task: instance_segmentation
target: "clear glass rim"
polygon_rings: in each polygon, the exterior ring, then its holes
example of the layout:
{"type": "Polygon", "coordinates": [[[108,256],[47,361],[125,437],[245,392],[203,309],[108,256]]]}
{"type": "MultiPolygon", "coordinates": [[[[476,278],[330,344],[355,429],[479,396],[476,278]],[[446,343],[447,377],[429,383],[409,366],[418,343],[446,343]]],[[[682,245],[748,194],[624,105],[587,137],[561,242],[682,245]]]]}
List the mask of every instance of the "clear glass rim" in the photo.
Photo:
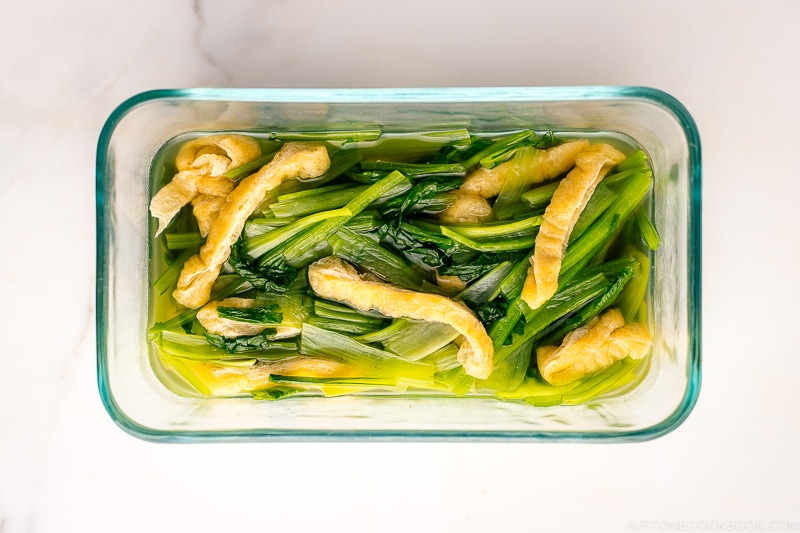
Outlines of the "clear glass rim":
{"type": "Polygon", "coordinates": [[[96,306],[97,378],[100,395],[105,408],[117,425],[127,432],[143,440],[176,442],[280,440],[290,441],[393,440],[603,442],[636,442],[650,440],[669,433],[681,425],[696,405],[701,385],[701,289],[702,258],[701,232],[701,143],[696,123],[684,105],[667,93],[655,88],[636,86],[573,86],[567,87],[386,88],[274,89],[217,89],[213,88],[161,89],[142,92],[122,102],[110,115],[100,132],[96,158],[96,306]],[[687,325],[689,329],[687,384],[682,400],[670,416],[647,428],[629,431],[555,432],[531,431],[351,430],[331,431],[264,429],[229,430],[163,430],[146,427],[130,419],[118,405],[109,386],[107,356],[107,333],[109,277],[109,229],[106,223],[110,214],[105,198],[107,187],[105,171],[111,138],[119,122],[136,107],[161,99],[279,103],[288,102],[370,103],[391,102],[515,102],[644,100],[658,106],[672,114],[680,125],[686,138],[688,153],[688,220],[687,325]]]}

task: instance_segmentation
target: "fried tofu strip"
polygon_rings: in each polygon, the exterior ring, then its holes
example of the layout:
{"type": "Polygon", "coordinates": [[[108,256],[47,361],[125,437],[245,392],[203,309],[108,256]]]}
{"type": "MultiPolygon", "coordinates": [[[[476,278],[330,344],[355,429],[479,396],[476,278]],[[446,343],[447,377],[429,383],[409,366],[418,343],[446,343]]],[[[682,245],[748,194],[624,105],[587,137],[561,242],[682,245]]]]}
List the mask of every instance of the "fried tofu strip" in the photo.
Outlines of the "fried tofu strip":
{"type": "Polygon", "coordinates": [[[254,308],[257,303],[255,299],[235,298],[228,298],[223,300],[210,302],[200,309],[197,314],[197,318],[201,325],[210,333],[230,338],[258,335],[268,328],[273,328],[277,329],[274,340],[297,336],[300,332],[300,328],[295,327],[266,325],[243,322],[220,317],[217,311],[217,307],[250,308],[254,308]]]}
{"type": "Polygon", "coordinates": [[[239,184],[229,195],[210,225],[207,240],[197,255],[193,256],[185,263],[173,295],[177,302],[189,308],[199,308],[209,301],[211,288],[219,273],[221,266],[229,257],[231,248],[241,233],[247,219],[258,207],[263,200],[267,192],[280,185],[285,180],[297,178],[305,179],[319,176],[329,168],[330,160],[325,146],[320,143],[309,143],[295,142],[286,144],[275,156],[272,161],[257,172],[242,180],[239,184]]]}
{"type": "Polygon", "coordinates": [[[625,325],[622,315],[618,309],[611,309],[584,326],[573,331],[566,336],[560,346],[543,346],[537,349],[537,362],[542,379],[553,385],[562,385],[584,376],[609,367],[616,362],[625,358],[641,359],[650,351],[651,338],[645,325],[640,323],[625,325]]]}
{"type": "Polygon", "coordinates": [[[334,256],[328,256],[310,265],[308,270],[309,282],[313,290],[322,297],[344,303],[362,311],[375,311],[390,317],[430,321],[448,324],[465,337],[456,356],[468,375],[481,379],[488,378],[493,369],[493,344],[479,319],[463,304],[445,296],[401,289],[383,282],[364,280],[353,266],[334,256]]]}
{"type": "Polygon", "coordinates": [[[189,141],[182,146],[176,158],[176,165],[178,172],[171,181],[156,193],[150,203],[150,214],[160,222],[156,234],[160,234],[184,205],[193,201],[195,213],[202,233],[208,226],[216,211],[233,188],[235,184],[223,175],[229,170],[247,163],[260,157],[261,151],[258,142],[250,137],[238,135],[212,135],[189,141]],[[198,204],[202,205],[198,213],[198,204]]]}
{"type": "MultiPolygon", "coordinates": [[[[478,222],[489,217],[491,213],[491,207],[487,200],[498,195],[517,162],[513,158],[490,169],[481,167],[469,174],[457,192],[458,196],[457,200],[440,214],[439,218],[445,222],[478,222]]],[[[525,170],[529,180],[533,184],[552,179],[568,171],[574,166],[576,156],[589,146],[589,141],[583,139],[568,142],[540,151],[541,157],[537,158],[536,163],[525,170]]]]}
{"type": "Polygon", "coordinates": [[[625,156],[610,145],[604,144],[590,146],[575,157],[575,166],[560,183],[544,213],[542,223],[535,241],[534,255],[530,258],[532,265],[528,270],[521,297],[532,309],[536,309],[554,295],[558,287],[558,278],[564,254],[572,229],[598,184],[609,170],[624,160],[625,156]]]}
{"type": "Polygon", "coordinates": [[[230,396],[260,390],[270,385],[269,377],[273,374],[287,376],[329,378],[355,377],[356,373],[348,366],[337,361],[308,357],[299,356],[270,360],[263,360],[249,368],[243,368],[184,360],[184,364],[210,389],[211,394],[215,396],[230,396]]]}
{"type": "Polygon", "coordinates": [[[491,215],[492,209],[488,201],[484,198],[478,195],[467,192],[462,192],[460,189],[454,192],[457,196],[455,201],[438,215],[439,220],[448,223],[460,223],[479,222],[486,219],[491,215]]]}

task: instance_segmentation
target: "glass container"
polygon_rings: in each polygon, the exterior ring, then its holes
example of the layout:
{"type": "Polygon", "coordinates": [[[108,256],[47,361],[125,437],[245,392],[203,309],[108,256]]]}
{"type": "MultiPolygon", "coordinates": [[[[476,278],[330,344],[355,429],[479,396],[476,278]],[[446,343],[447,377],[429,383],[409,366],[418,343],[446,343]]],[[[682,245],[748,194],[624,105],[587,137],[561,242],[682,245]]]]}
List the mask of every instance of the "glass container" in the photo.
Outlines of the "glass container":
{"type": "Polygon", "coordinates": [[[156,441],[257,440],[371,440],[386,439],[441,440],[641,441],[662,435],[678,427],[694,407],[700,389],[701,301],[701,175],[699,134],[691,116],[676,99],[656,89],[637,87],[545,87],[529,88],[360,89],[206,89],[149,91],[125,101],[110,115],[99,137],[96,171],[97,245],[97,367],[100,395],[109,414],[121,428],[141,438],[156,441]],[[585,404],[541,407],[483,397],[364,396],[286,398],[279,401],[260,401],[249,398],[199,398],[176,394],[155,375],[148,353],[149,280],[151,222],[148,211],[151,164],[158,150],[169,140],[188,132],[245,131],[255,128],[313,129],[367,125],[398,132],[466,126],[477,131],[506,131],[523,128],[618,137],[642,148],[650,157],[654,174],[651,211],[662,241],[653,263],[649,290],[653,352],[642,383],[628,393],[599,398],[585,404]]]}

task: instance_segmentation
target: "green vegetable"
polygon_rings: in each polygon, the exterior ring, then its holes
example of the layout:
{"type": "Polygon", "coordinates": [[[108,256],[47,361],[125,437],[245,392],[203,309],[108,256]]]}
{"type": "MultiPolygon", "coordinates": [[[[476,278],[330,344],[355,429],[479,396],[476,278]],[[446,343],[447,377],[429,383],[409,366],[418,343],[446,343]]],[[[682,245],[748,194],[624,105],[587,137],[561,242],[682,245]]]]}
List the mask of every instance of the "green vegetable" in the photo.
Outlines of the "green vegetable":
{"type": "Polygon", "coordinates": [[[268,265],[252,265],[245,250],[246,244],[241,237],[232,247],[228,263],[238,274],[256,288],[265,291],[284,292],[288,290],[296,278],[298,273],[297,269],[287,264],[282,258],[278,258],[268,265]]]}
{"type": "Polygon", "coordinates": [[[256,259],[285,242],[301,233],[322,221],[338,217],[351,217],[352,213],[346,208],[325,211],[316,212],[301,219],[295,220],[289,224],[244,241],[244,248],[246,252],[251,258],[256,259]]]}
{"type": "Polygon", "coordinates": [[[327,239],[335,233],[353,216],[358,214],[372,204],[386,195],[394,195],[404,192],[410,188],[411,184],[405,176],[398,172],[393,172],[369,187],[348,202],[345,206],[351,213],[350,217],[339,217],[322,222],[306,232],[295,237],[286,243],[287,245],[281,252],[288,264],[308,264],[315,259],[314,250],[323,240],[327,245],[327,239]]]}
{"type": "Polygon", "coordinates": [[[283,315],[278,304],[272,304],[267,306],[248,308],[217,306],[217,314],[222,318],[242,322],[254,324],[280,324],[283,320],[283,315]]]}
{"type": "Polygon", "coordinates": [[[251,174],[262,167],[271,162],[278,150],[277,148],[269,151],[260,157],[250,162],[230,170],[225,173],[226,177],[232,180],[237,180],[251,174]]]}
{"type": "Polygon", "coordinates": [[[376,233],[378,237],[413,263],[433,268],[450,264],[450,258],[457,249],[456,245],[452,240],[441,234],[431,232],[405,222],[396,223],[392,221],[377,228],[376,233]]]}
{"type": "Polygon", "coordinates": [[[426,163],[420,164],[385,161],[364,161],[360,164],[362,169],[368,171],[382,171],[387,172],[398,171],[408,176],[417,177],[436,175],[461,176],[465,175],[465,169],[463,165],[459,164],[430,164],[426,163]]]}
{"type": "Polygon", "coordinates": [[[370,273],[405,288],[418,291],[424,279],[420,272],[411,268],[406,261],[386,248],[379,245],[377,241],[355,233],[344,226],[329,239],[334,254],[370,273]]]}
{"type": "Polygon", "coordinates": [[[236,354],[251,352],[261,350],[268,350],[271,346],[270,338],[275,335],[276,331],[273,327],[259,334],[252,336],[245,336],[232,338],[228,338],[207,332],[205,334],[206,339],[210,345],[217,348],[224,349],[227,353],[236,354]]]}
{"type": "Polygon", "coordinates": [[[443,204],[436,204],[431,201],[437,194],[450,191],[459,188],[463,181],[461,177],[447,176],[430,176],[419,181],[404,195],[395,197],[389,200],[381,211],[384,218],[396,217],[401,218],[406,215],[419,211],[432,212],[438,212],[435,210],[431,211],[431,205],[441,205],[440,211],[447,207],[443,204]]]}
{"type": "Polygon", "coordinates": [[[313,356],[327,357],[350,365],[367,377],[381,377],[399,379],[432,380],[433,369],[430,365],[409,361],[397,355],[362,344],[347,336],[305,323],[302,328],[300,348],[300,353],[313,356]]]}
{"type": "Polygon", "coordinates": [[[463,281],[468,282],[472,281],[482,276],[495,268],[502,263],[519,261],[522,256],[526,255],[525,252],[500,252],[496,253],[481,253],[467,263],[463,264],[440,268],[439,275],[457,276],[463,281]]]}
{"type": "MultiPolygon", "coordinates": [[[[341,363],[344,377],[272,374],[252,390],[239,391],[261,400],[352,394],[420,394],[438,396],[477,395],[542,406],[588,402],[633,386],[647,367],[629,359],[563,386],[550,386],[539,377],[534,356],[539,345],[560,343],[566,334],[588,323],[611,306],[619,308],[627,322],[647,322],[652,255],[659,246],[659,234],[651,219],[652,174],[645,152],[635,151],[597,186],[573,227],[561,265],[558,292],[540,308],[532,311],[520,298],[546,208],[560,181],[528,187],[538,170],[543,150],[562,142],[552,131],[540,135],[530,129],[498,133],[457,129],[389,133],[368,124],[364,129],[343,125],[333,131],[256,132],[265,156],[226,174],[238,180],[268,163],[283,143],[296,140],[325,142],[331,157],[330,169],[317,178],[288,181],[267,193],[258,210],[250,216],[211,292],[213,301],[235,296],[256,301],[253,307],[243,308],[217,304],[219,318],[264,326],[261,334],[229,338],[209,333],[197,318],[198,310],[179,307],[170,297],[185,263],[204,243],[188,206],[152,245],[151,289],[152,321],[147,336],[156,361],[171,371],[166,383],[207,396],[221,388],[197,368],[216,368],[240,372],[273,361],[288,361],[308,357],[341,363]],[[448,323],[388,317],[321,298],[308,284],[307,265],[327,255],[335,255],[355,266],[361,277],[413,291],[444,295],[468,307],[482,323],[494,346],[493,373],[481,381],[466,374],[458,356],[465,340],[448,323]],[[491,219],[478,223],[442,223],[437,215],[456,200],[465,176],[480,167],[491,168],[505,162],[507,173],[498,197],[487,199],[492,207],[491,219]]],[[[158,170],[172,171],[173,166],[155,163],[153,190],[162,185],[158,170]]]]}

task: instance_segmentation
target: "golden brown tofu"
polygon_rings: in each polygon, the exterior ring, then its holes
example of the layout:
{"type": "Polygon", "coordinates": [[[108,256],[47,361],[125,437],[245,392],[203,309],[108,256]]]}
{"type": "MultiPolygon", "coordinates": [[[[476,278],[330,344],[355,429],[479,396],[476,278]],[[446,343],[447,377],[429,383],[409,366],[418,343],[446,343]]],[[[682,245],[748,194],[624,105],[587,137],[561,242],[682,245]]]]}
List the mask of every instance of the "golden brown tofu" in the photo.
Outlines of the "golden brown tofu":
{"type": "Polygon", "coordinates": [[[575,166],[560,183],[544,213],[542,223],[536,238],[534,251],[521,296],[531,309],[536,309],[554,295],[558,287],[558,279],[565,250],[573,227],[599,182],[611,168],[624,160],[626,156],[608,144],[597,144],[588,147],[576,157],[575,166]]]}
{"type": "Polygon", "coordinates": [[[286,376],[328,378],[339,377],[353,377],[356,373],[345,364],[330,360],[300,356],[295,356],[282,359],[261,361],[250,367],[243,368],[239,367],[192,361],[188,360],[183,363],[209,389],[211,394],[217,396],[232,396],[268,388],[272,384],[268,378],[273,374],[286,376]]]}
{"type": "Polygon", "coordinates": [[[648,330],[643,324],[637,323],[625,325],[621,312],[616,309],[610,309],[584,326],[571,332],[565,337],[560,346],[543,346],[537,349],[537,362],[540,374],[544,380],[553,385],[561,385],[608,367],[626,357],[641,359],[649,352],[651,341],[648,330]]]}
{"type": "Polygon", "coordinates": [[[228,196],[209,226],[207,240],[197,255],[193,256],[185,263],[173,295],[177,302],[189,308],[199,308],[209,301],[211,288],[219,273],[221,266],[229,257],[231,248],[241,233],[248,217],[256,210],[263,200],[267,192],[280,185],[285,180],[298,178],[305,179],[319,176],[329,168],[330,160],[324,144],[314,143],[293,142],[285,145],[275,156],[271,162],[241,181],[228,196]]]}
{"type": "Polygon", "coordinates": [[[449,223],[474,222],[479,222],[490,217],[492,212],[491,206],[486,199],[478,195],[456,191],[457,197],[454,203],[441,212],[438,217],[441,221],[449,223]]]}
{"type": "Polygon", "coordinates": [[[514,159],[504,162],[491,169],[480,167],[468,175],[457,192],[458,196],[453,204],[439,214],[439,219],[447,223],[470,222],[479,222],[490,217],[492,209],[487,199],[497,196],[503,188],[510,172],[523,172],[527,182],[531,184],[538,183],[555,178],[571,169],[574,165],[576,156],[589,146],[589,141],[582,139],[563,143],[549,149],[537,151],[537,157],[525,159],[526,169],[515,168],[520,163],[514,159]]]}
{"type": "Polygon", "coordinates": [[[225,177],[224,172],[257,159],[261,154],[260,148],[256,140],[250,137],[238,135],[212,135],[189,141],[182,146],[176,159],[176,165],[178,172],[171,181],[156,193],[150,201],[150,214],[160,222],[156,234],[160,234],[183,206],[191,202],[199,195],[224,197],[234,188],[234,183],[225,177]]]}
{"type": "Polygon", "coordinates": [[[376,311],[388,317],[422,320],[448,324],[465,338],[458,351],[458,359],[467,374],[480,379],[486,379],[492,372],[494,348],[491,340],[477,316],[463,304],[445,296],[402,289],[383,282],[364,280],[353,266],[334,256],[328,256],[310,265],[308,270],[309,282],[313,290],[321,297],[341,302],[362,311],[376,311]]]}

